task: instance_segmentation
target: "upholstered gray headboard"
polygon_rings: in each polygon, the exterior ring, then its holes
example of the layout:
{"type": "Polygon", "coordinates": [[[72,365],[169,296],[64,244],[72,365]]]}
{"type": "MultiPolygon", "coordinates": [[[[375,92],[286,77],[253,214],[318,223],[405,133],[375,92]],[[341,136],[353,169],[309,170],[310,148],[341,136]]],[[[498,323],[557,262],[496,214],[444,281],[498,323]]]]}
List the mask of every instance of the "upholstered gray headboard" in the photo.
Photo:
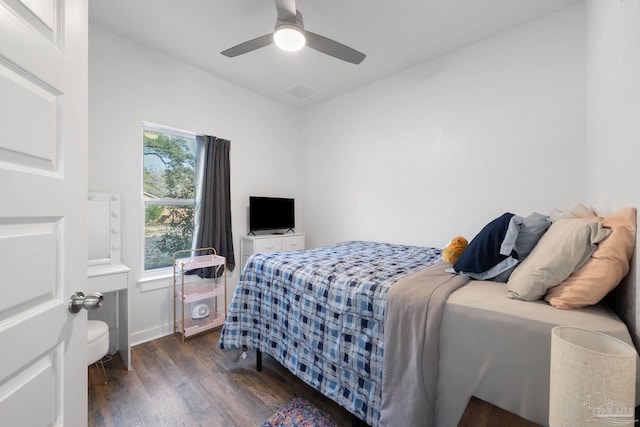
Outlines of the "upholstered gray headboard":
{"type": "Polygon", "coordinates": [[[630,264],[631,267],[629,273],[617,287],[607,296],[606,301],[623,321],[627,325],[636,349],[640,352],[640,303],[637,282],[637,253],[638,249],[636,244],[636,248],[630,264]]]}

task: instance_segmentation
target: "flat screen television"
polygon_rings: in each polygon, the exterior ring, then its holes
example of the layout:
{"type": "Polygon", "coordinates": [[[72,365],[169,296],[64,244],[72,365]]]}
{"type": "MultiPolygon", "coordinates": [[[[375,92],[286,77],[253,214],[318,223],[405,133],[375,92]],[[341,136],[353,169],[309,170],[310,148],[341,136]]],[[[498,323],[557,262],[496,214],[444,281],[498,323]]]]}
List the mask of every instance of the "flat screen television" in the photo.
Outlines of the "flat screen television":
{"type": "Polygon", "coordinates": [[[250,232],[269,230],[293,230],[295,226],[295,222],[294,199],[290,198],[260,197],[254,196],[250,196],[249,217],[249,226],[250,232]]]}

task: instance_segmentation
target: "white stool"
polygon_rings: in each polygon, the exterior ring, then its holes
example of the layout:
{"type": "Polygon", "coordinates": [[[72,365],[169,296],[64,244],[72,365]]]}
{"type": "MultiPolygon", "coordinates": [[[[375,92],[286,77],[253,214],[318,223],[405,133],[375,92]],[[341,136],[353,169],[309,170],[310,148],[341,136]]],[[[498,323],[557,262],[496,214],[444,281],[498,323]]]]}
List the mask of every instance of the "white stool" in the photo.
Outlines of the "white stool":
{"type": "Polygon", "coordinates": [[[89,320],[87,329],[88,349],[88,366],[95,364],[99,372],[105,378],[105,385],[108,381],[106,370],[102,361],[103,357],[107,354],[109,347],[109,331],[107,323],[97,320],[89,320]]]}

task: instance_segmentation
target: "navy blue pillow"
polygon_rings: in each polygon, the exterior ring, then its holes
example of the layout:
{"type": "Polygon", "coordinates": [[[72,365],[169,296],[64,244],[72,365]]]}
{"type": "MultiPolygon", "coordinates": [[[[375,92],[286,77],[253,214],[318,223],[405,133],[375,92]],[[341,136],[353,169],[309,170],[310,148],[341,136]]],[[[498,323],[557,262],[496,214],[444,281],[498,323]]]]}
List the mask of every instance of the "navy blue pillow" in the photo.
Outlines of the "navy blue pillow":
{"type": "Polygon", "coordinates": [[[453,266],[453,268],[456,272],[465,274],[470,273],[483,273],[510,257],[517,259],[517,255],[514,250],[509,254],[501,254],[501,247],[509,228],[509,225],[514,214],[510,213],[506,213],[501,216],[488,223],[472,240],[453,266]]]}

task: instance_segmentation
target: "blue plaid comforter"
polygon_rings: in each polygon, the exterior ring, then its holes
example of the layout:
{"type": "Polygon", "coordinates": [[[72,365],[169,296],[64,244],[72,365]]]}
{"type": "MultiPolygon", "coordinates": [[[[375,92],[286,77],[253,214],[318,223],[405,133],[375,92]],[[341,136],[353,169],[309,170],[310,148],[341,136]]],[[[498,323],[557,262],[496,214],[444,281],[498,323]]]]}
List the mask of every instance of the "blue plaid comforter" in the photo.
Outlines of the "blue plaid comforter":
{"type": "Polygon", "coordinates": [[[384,318],[388,289],[399,279],[441,260],[440,249],[369,242],[345,242],[325,247],[304,251],[255,254],[250,258],[241,276],[222,331],[218,347],[222,349],[254,349],[263,351],[273,357],[294,374],[371,425],[377,426],[380,414],[383,367],[384,318]]]}

